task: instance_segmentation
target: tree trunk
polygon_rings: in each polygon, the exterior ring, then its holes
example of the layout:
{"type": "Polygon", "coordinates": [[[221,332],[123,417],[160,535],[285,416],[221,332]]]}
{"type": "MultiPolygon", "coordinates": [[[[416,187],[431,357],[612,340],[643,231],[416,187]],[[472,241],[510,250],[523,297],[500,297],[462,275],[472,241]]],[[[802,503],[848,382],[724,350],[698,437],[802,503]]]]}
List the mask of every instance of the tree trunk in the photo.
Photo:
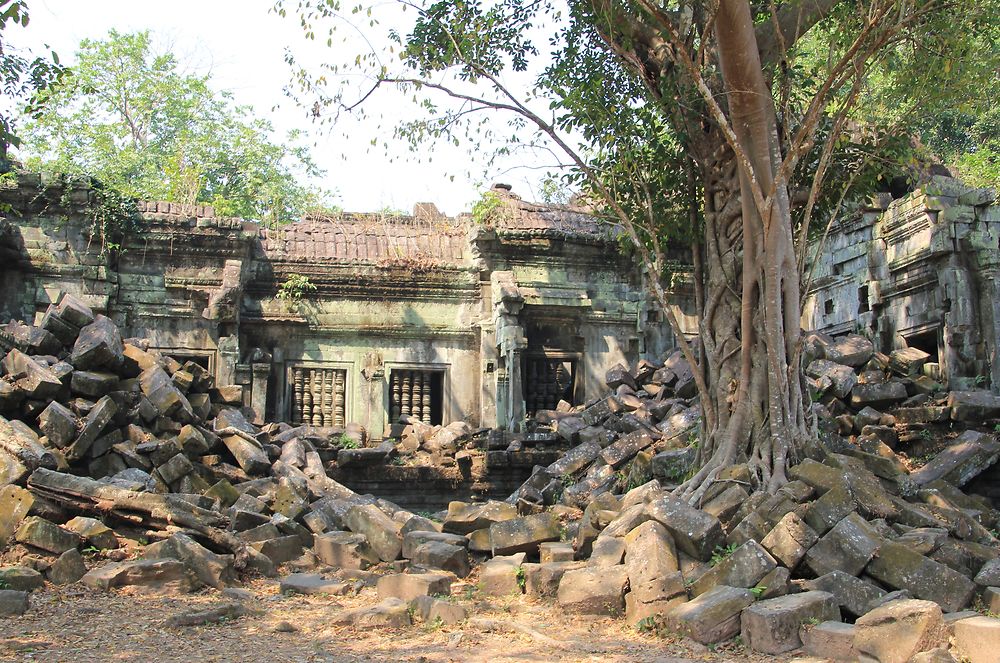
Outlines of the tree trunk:
{"type": "Polygon", "coordinates": [[[750,173],[736,167],[738,163],[717,131],[707,134],[700,161],[705,184],[704,318],[700,329],[710,401],[715,402],[715,417],[705,417],[700,471],[679,489],[691,502],[698,502],[722,469],[745,460],[762,488],[772,493],[787,481],[785,467],[797,458],[813,430],[807,421],[800,368],[789,364],[800,338],[799,281],[795,256],[787,182],[775,180],[782,157],[773,100],[760,61],[753,21],[747,0],[722,0],[714,23],[731,127],[750,165],[750,173]],[[753,186],[770,202],[764,209],[758,209],[753,186]]]}

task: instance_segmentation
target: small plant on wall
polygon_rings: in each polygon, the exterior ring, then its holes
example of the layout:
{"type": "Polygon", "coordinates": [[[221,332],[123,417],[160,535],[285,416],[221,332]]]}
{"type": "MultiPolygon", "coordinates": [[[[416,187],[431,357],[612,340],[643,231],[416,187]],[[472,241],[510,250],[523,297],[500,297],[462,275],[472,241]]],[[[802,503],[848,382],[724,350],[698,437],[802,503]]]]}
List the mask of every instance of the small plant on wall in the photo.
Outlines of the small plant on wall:
{"type": "Polygon", "coordinates": [[[295,273],[291,273],[283,284],[278,289],[277,298],[294,302],[301,300],[307,294],[316,290],[317,288],[315,284],[311,283],[310,279],[306,276],[295,273]]]}

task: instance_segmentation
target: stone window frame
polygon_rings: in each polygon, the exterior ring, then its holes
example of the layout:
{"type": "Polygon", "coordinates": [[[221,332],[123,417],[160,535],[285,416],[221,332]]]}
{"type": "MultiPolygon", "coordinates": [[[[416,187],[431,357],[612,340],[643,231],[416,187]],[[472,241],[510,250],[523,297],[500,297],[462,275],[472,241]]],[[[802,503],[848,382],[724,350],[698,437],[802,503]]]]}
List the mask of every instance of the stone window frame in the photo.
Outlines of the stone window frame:
{"type": "Polygon", "coordinates": [[[387,431],[389,426],[393,424],[391,409],[392,389],[391,376],[393,370],[434,371],[442,373],[441,388],[441,414],[442,426],[454,421],[457,415],[452,406],[451,376],[452,364],[448,362],[384,361],[383,394],[382,404],[384,421],[387,431]]]}
{"type": "Polygon", "coordinates": [[[292,419],[292,410],[294,403],[294,372],[295,368],[304,369],[317,369],[340,370],[345,372],[344,387],[344,413],[345,425],[354,421],[353,410],[355,399],[354,390],[358,388],[355,372],[356,366],[354,361],[336,360],[327,361],[311,359],[291,359],[284,362],[284,384],[283,391],[284,403],[283,407],[284,413],[280,420],[291,423],[292,419]]]}
{"type": "Polygon", "coordinates": [[[150,345],[149,350],[157,352],[166,357],[171,357],[183,364],[187,360],[195,358],[206,358],[208,361],[208,372],[213,378],[217,377],[218,359],[218,350],[209,348],[203,349],[194,349],[181,347],[161,346],[156,346],[150,345]]]}

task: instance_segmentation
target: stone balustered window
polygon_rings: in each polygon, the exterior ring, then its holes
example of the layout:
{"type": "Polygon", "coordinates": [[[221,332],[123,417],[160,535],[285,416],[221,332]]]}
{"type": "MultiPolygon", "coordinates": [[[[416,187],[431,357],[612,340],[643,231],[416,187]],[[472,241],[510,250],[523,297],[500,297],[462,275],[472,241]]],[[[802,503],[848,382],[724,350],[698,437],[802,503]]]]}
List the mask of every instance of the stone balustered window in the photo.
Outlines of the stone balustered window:
{"type": "Polygon", "coordinates": [[[438,425],[442,423],[443,385],[444,370],[434,370],[394,369],[390,372],[389,383],[389,400],[391,421],[396,422],[401,415],[412,416],[427,424],[438,425]]]}
{"type": "Polygon", "coordinates": [[[576,359],[554,359],[546,357],[528,357],[525,361],[525,370],[523,380],[526,410],[529,417],[534,415],[538,410],[554,410],[560,400],[565,400],[571,404],[575,404],[574,399],[575,385],[576,359]]]}
{"type": "Polygon", "coordinates": [[[345,425],[347,371],[343,368],[295,366],[291,370],[291,410],[289,418],[293,424],[300,424],[321,427],[340,427],[345,425]]]}

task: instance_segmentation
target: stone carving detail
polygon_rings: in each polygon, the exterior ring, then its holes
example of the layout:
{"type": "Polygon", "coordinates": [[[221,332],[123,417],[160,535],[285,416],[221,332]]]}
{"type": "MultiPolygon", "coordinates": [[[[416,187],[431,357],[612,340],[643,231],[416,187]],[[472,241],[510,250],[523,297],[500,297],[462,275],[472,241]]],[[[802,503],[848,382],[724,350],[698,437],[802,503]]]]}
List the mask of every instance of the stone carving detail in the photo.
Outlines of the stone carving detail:
{"type": "Polygon", "coordinates": [[[345,423],[345,397],[346,369],[315,368],[298,366],[292,369],[292,393],[290,418],[293,424],[302,424],[320,427],[342,427],[345,423]]]}

